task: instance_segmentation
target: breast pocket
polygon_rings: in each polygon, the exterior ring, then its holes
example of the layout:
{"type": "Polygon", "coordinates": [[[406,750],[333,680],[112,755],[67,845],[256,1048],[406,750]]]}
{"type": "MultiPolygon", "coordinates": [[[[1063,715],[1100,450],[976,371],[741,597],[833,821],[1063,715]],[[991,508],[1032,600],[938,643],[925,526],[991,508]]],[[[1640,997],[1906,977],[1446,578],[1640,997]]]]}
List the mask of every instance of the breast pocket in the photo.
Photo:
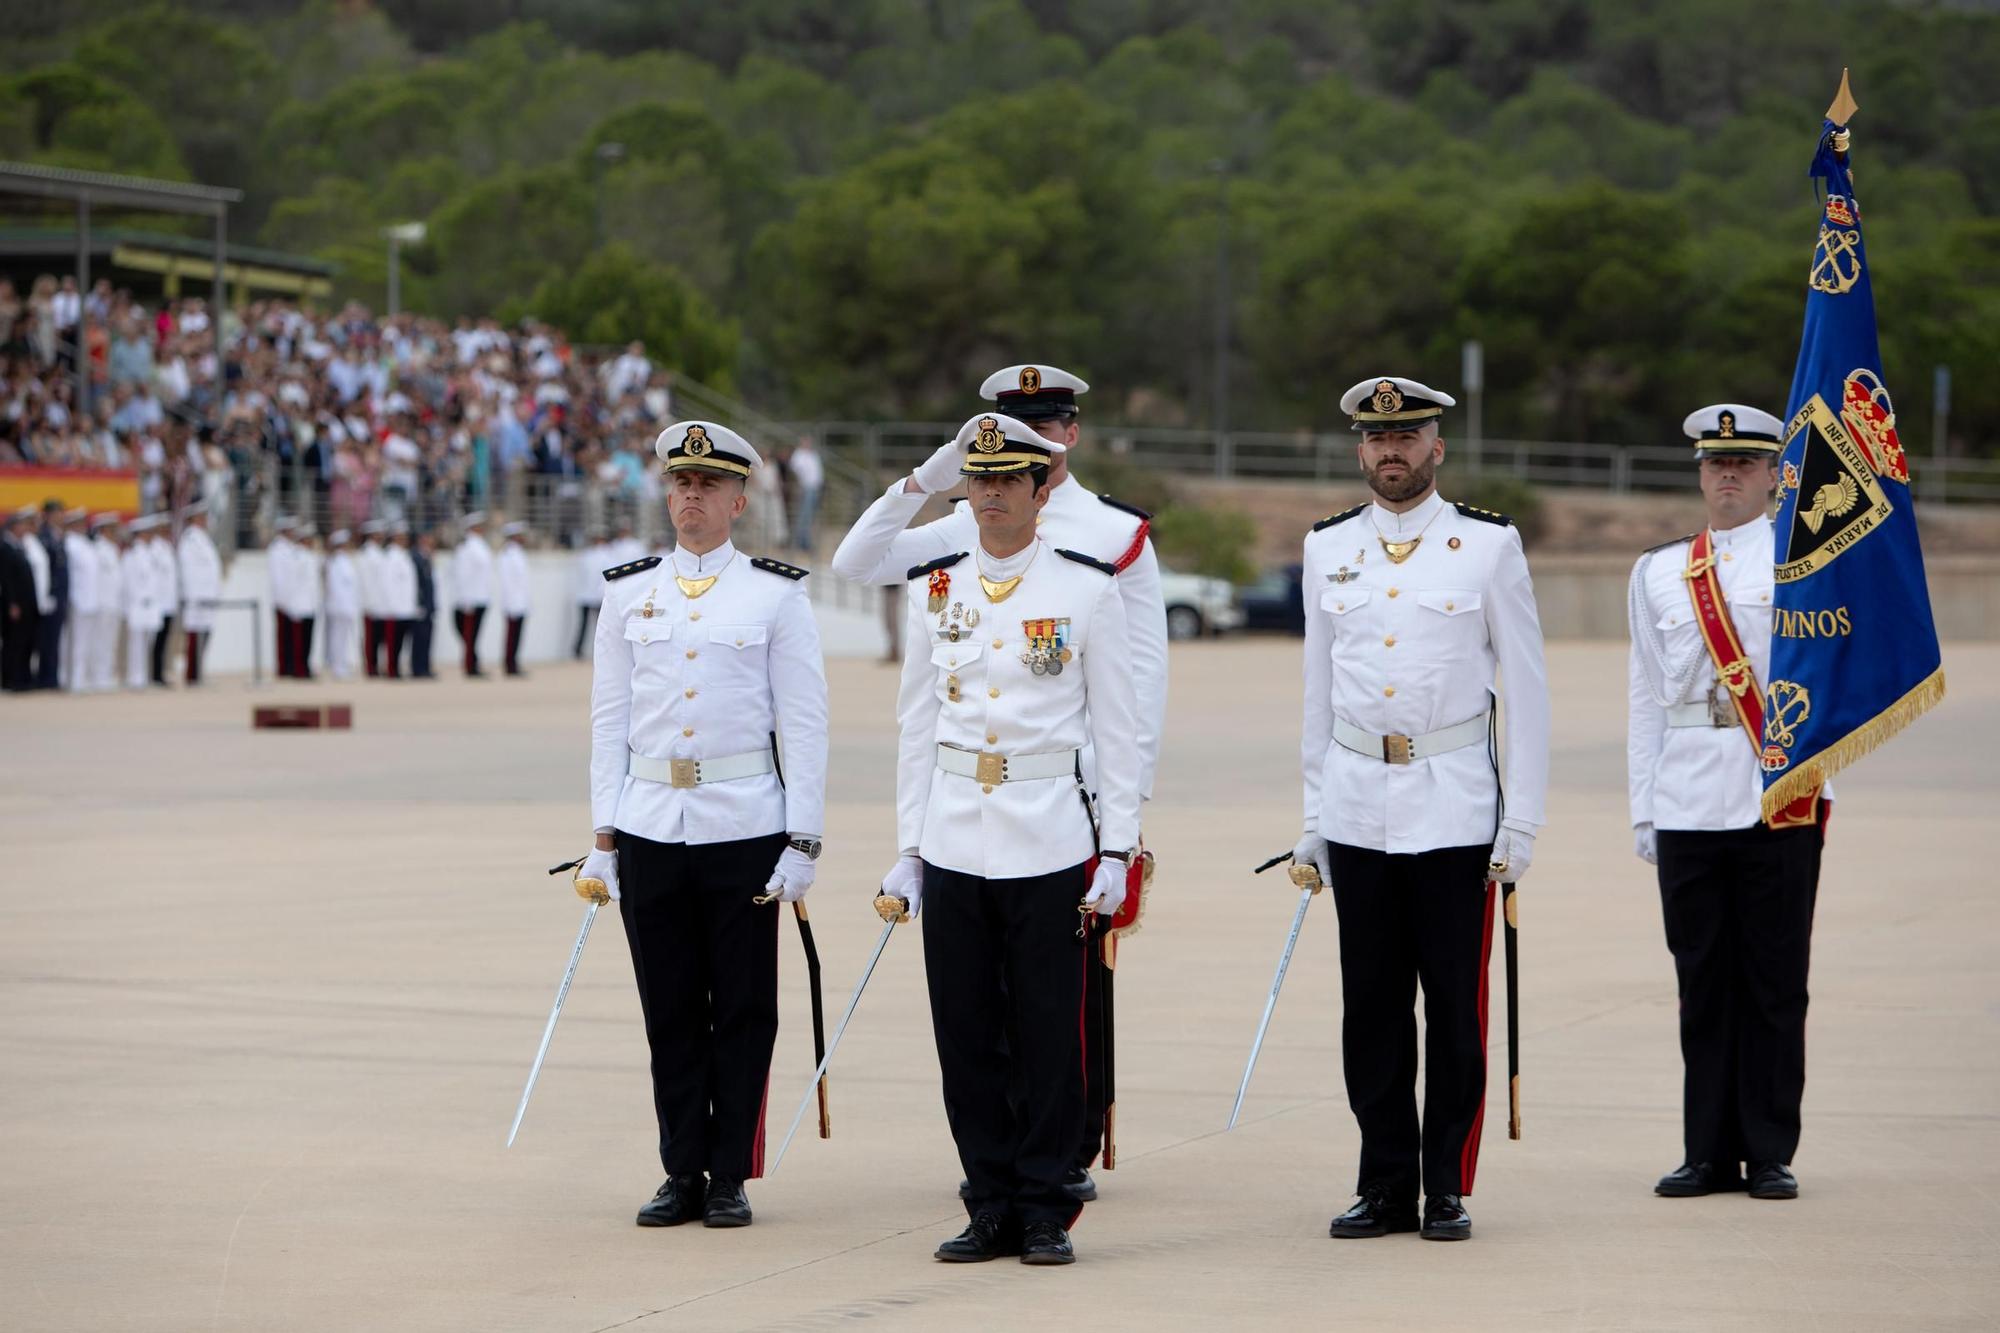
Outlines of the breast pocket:
{"type": "Polygon", "coordinates": [[[1420,615],[1416,638],[1411,646],[1421,653],[1452,660],[1480,649],[1486,642],[1482,595],[1475,590],[1441,589],[1418,592],[1416,599],[1420,615]]]}
{"type": "Polygon", "coordinates": [[[717,685],[725,687],[761,687],[767,678],[768,627],[761,624],[749,625],[718,625],[711,627],[708,638],[713,654],[717,685]]]}
{"type": "Polygon", "coordinates": [[[636,647],[667,644],[671,639],[672,624],[648,618],[633,618],[625,621],[624,638],[636,647]]]}
{"type": "Polygon", "coordinates": [[[984,646],[975,642],[951,643],[935,643],[930,654],[936,674],[936,695],[943,702],[958,702],[970,688],[970,680],[978,674],[984,646]]]}
{"type": "Polygon", "coordinates": [[[1345,640],[1362,633],[1369,617],[1367,610],[1374,594],[1367,590],[1330,586],[1320,591],[1319,610],[1329,616],[1332,625],[1334,647],[1338,651],[1345,640]]]}

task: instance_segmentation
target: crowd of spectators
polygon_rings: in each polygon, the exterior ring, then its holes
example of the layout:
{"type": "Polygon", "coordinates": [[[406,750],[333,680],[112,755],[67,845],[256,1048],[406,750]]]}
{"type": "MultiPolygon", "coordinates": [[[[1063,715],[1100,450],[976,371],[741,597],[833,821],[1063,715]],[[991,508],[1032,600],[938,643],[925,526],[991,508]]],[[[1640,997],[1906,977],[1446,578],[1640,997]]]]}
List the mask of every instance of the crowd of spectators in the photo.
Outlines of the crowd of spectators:
{"type": "MultiPolygon", "coordinates": [[[[407,314],[381,318],[354,302],[328,314],[273,298],[224,312],[219,376],[210,307],[200,298],[167,299],[152,310],[104,281],[79,300],[73,279],[43,277],[23,302],[13,285],[0,281],[0,463],[135,470],[144,513],[202,504],[237,546],[261,544],[278,514],[296,516],[326,532],[374,518],[430,531],[473,509],[526,517],[543,535],[572,546],[626,521],[651,540],[664,512],[652,440],[676,415],[671,375],[636,341],[619,350],[576,349],[557,330],[531,319],[505,329],[494,319],[439,320],[407,314]],[[82,356],[90,386],[88,411],[77,409],[77,356],[82,356]]],[[[771,549],[806,536],[821,477],[808,445],[800,467],[769,469],[790,498],[773,488],[754,503],[757,544],[771,549]]]]}

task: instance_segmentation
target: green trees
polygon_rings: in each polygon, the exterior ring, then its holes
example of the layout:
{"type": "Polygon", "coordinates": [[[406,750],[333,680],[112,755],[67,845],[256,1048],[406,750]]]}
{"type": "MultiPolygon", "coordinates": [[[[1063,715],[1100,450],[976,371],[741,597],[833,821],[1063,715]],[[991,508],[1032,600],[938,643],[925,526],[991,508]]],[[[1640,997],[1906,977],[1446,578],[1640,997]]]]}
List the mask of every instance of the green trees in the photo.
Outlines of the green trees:
{"type": "Polygon", "coordinates": [[[1854,130],[1890,374],[1907,436],[1927,428],[1930,366],[1957,367],[1954,436],[1965,450],[2000,442],[2000,394],[1982,374],[1999,336],[2000,18],[1974,7],[1790,0],[1617,4],[1588,0],[1209,0],[510,0],[506,3],[79,0],[35,11],[0,57],[0,155],[234,185],[247,191],[232,234],[339,260],[341,294],[380,301],[386,224],[425,220],[430,240],[405,252],[404,302],[442,314],[531,309],[594,341],[638,336],[784,413],[959,415],[967,386],[992,366],[1033,356],[1069,364],[1098,384],[1098,418],[1199,425],[1211,419],[1218,315],[1225,321],[1233,427],[1325,426],[1346,383],[1393,367],[1452,385],[1466,337],[1488,349],[1487,431],[1622,442],[1666,438],[1688,402],[1724,396],[1780,405],[1796,347],[1815,203],[1804,175],[1814,127],[1846,62],[1863,109],[1854,130]]]}

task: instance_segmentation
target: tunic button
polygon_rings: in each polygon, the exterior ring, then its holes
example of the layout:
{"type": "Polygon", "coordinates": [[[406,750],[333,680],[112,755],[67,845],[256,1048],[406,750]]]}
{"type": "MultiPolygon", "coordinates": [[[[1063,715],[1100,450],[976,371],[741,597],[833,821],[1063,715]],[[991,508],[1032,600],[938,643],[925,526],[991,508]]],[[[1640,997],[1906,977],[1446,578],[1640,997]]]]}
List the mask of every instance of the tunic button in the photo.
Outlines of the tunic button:
{"type": "Polygon", "coordinates": [[[1733,561],[1733,554],[1729,553],[1724,553],[1722,558],[1726,562],[1733,561]]]}
{"type": "Polygon", "coordinates": [[[694,733],[692,727],[683,727],[683,737],[691,737],[694,733]]]}
{"type": "Polygon", "coordinates": [[[1447,612],[1455,610],[1455,603],[1450,601],[1446,601],[1445,608],[1447,612]]]}
{"type": "Polygon", "coordinates": [[[700,612],[696,611],[691,611],[689,617],[691,621],[698,621],[702,618],[700,612]]]}
{"type": "Polygon", "coordinates": [[[1336,603],[1335,609],[1338,611],[1344,611],[1344,602],[1336,603]]]}
{"type": "Polygon", "coordinates": [[[1394,647],[1396,643],[1396,638],[1393,635],[1385,637],[1384,644],[1385,647],[1394,647]]]}
{"type": "Polygon", "coordinates": [[[988,733],[986,737],[987,744],[993,744],[997,743],[997,733],[988,733]]]}
{"type": "Polygon", "coordinates": [[[737,638],[735,641],[735,645],[739,647],[743,646],[745,641],[741,638],[737,638]]]}
{"type": "Polygon", "coordinates": [[[997,699],[1000,695],[1000,691],[996,688],[989,688],[989,698],[997,699]]]}
{"type": "Polygon", "coordinates": [[[1393,697],[1396,691],[1394,686],[1385,686],[1383,692],[1386,697],[1393,697]]]}
{"type": "Polygon", "coordinates": [[[642,645],[650,643],[650,636],[642,633],[639,640],[642,645]]]}
{"type": "Polygon", "coordinates": [[[1392,598],[1399,596],[1399,589],[1395,587],[1390,587],[1387,591],[1387,595],[1392,598]]]}
{"type": "Polygon", "coordinates": [[[955,667],[958,663],[957,658],[949,659],[948,665],[955,667]]]}
{"type": "Polygon", "coordinates": [[[691,649],[687,650],[685,655],[687,659],[695,659],[697,655],[696,650],[691,649]]]}
{"type": "Polygon", "coordinates": [[[684,692],[684,697],[690,699],[696,696],[696,690],[693,688],[687,688],[684,692]]]}
{"type": "Polygon", "coordinates": [[[1003,640],[999,639],[994,639],[992,646],[996,649],[1003,648],[1003,640]]]}

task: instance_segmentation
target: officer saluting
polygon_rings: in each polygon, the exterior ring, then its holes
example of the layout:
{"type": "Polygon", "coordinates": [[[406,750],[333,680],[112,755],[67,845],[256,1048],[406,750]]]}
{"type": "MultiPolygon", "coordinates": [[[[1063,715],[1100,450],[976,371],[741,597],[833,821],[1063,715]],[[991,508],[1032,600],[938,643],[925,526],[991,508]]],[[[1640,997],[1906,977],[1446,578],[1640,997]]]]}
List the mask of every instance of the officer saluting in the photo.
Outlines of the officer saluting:
{"type": "Polygon", "coordinates": [[[1124,899],[1127,868],[1136,846],[1142,760],[1128,663],[1129,628],[1112,566],[1037,537],[1035,520],[1050,500],[1049,467],[1064,447],[1012,418],[993,412],[969,420],[957,436],[977,534],[973,544],[911,568],[899,713],[898,819],[900,858],[882,888],[923,913],[928,988],[948,1118],[966,1176],[969,1227],[937,1250],[938,1259],[974,1263],[1014,1252],[1031,1264],[1067,1264],[1075,1258],[1066,1232],[1082,1206],[1064,1186],[1084,1130],[1083,966],[1087,940],[1079,910],[1113,914],[1124,899]],[[1080,751],[1094,748],[1099,803],[1094,824],[1084,790],[1080,751]]]}
{"type": "MultiPolygon", "coordinates": [[[[1112,566],[1127,624],[1126,673],[1136,703],[1142,801],[1150,798],[1165,715],[1167,684],[1167,629],[1157,560],[1150,539],[1150,517],[1141,510],[1087,490],[1070,475],[1068,455],[1080,439],[1078,398],[1090,388],[1081,378],[1050,364],[1024,364],[996,371],[981,384],[980,396],[1048,441],[1065,446],[1049,459],[1050,496],[1039,517],[1038,532],[1052,546],[1085,554],[1112,566]]],[[[900,583],[909,567],[971,548],[980,530],[969,505],[959,502],[949,515],[912,530],[908,525],[930,496],[951,490],[962,481],[963,440],[947,441],[908,477],[898,480],[861,515],[833,555],[832,568],[843,577],[866,584],[900,583]]],[[[1108,1078],[1102,1011],[1109,970],[1101,954],[1094,954],[1088,976],[1087,1109],[1084,1135],[1065,1185],[1079,1201],[1095,1200],[1098,1191],[1088,1172],[1104,1140],[1108,1078]]],[[[1095,782],[1093,755],[1085,750],[1085,781],[1095,782]]]]}
{"type": "Polygon", "coordinates": [[[764,1104],[777,1025],[777,901],[796,902],[811,885],[821,844],[827,752],[827,692],[815,620],[802,583],[806,570],[740,554],[729,538],[746,505],[745,482],[760,458],[743,437],[713,422],[687,421],[663,430],[654,449],[665,464],[677,546],[665,557],[642,558],[609,570],[594,640],[591,793],[595,846],[579,875],[603,879],[620,904],[645,1016],[665,1183],[637,1216],[641,1226],[672,1226],[700,1217],[711,1227],[745,1226],[752,1220],[742,1182],[762,1174],[764,1104]]]}
{"type": "Polygon", "coordinates": [[[1293,859],[1316,865],[1333,890],[1341,932],[1344,1079],[1362,1137],[1356,1204],[1330,1224],[1334,1237],[1366,1237],[1420,1229],[1415,1199],[1423,1191],[1422,1236],[1443,1241],[1470,1236],[1462,1198],[1473,1186],[1485,1104],[1488,966],[1497,880],[1511,884],[1526,872],[1544,815],[1549,719],[1540,627],[1520,537],[1507,518],[1440,498],[1434,474],[1445,453],[1438,420],[1454,399],[1413,380],[1386,376],[1362,381],[1340,400],[1361,435],[1357,456],[1375,499],[1317,523],[1303,545],[1306,615],[1303,765],[1305,830],[1293,859]],[[1421,1128],[1413,1089],[1418,1060],[1411,995],[1421,981],[1426,1015],[1425,1094],[1421,1128]],[[1505,783],[1494,761],[1496,672],[1504,723],[1505,783]]]}
{"type": "Polygon", "coordinates": [[[1703,532],[1647,551],[1635,565],[1630,585],[1629,788],[1637,854],[1657,866],[1667,941],[1675,960],[1684,1066],[1684,1164],[1656,1184],[1660,1196],[1689,1197],[1745,1188],[1757,1199],[1791,1199],[1799,1187],[1788,1167],[1800,1135],[1810,937],[1821,858],[1825,791],[1800,801],[1767,826],[1761,815],[1764,682],[1768,681],[1773,613],[1774,535],[1767,509],[1775,487],[1783,423],[1768,413],[1738,404],[1717,404],[1690,414],[1683,429],[1693,439],[1708,522],[1703,532]]]}

